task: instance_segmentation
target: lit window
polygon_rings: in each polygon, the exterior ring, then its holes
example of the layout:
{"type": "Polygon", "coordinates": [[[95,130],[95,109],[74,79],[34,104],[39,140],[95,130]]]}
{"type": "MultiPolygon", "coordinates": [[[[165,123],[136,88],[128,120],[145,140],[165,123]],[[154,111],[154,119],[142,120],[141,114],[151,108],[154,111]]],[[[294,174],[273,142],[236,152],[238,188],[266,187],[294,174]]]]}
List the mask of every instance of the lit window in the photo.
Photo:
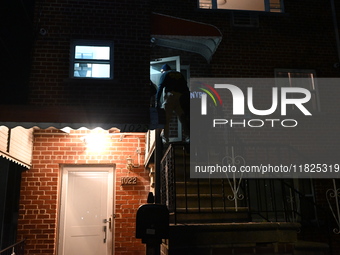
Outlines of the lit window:
{"type": "Polygon", "coordinates": [[[255,11],[278,12],[283,12],[283,0],[199,0],[199,8],[206,9],[219,9],[236,10],[255,11]]]}
{"type": "Polygon", "coordinates": [[[72,56],[71,63],[71,77],[76,78],[90,78],[113,79],[113,60],[112,53],[113,49],[111,43],[90,42],[79,41],[75,41],[72,46],[71,52],[72,56]]]}
{"type": "Polygon", "coordinates": [[[280,69],[276,69],[275,72],[275,77],[278,78],[276,82],[280,87],[299,87],[307,89],[311,92],[311,99],[306,105],[307,108],[316,111],[320,110],[319,102],[319,98],[315,76],[315,70],[298,70],[280,69]]]}

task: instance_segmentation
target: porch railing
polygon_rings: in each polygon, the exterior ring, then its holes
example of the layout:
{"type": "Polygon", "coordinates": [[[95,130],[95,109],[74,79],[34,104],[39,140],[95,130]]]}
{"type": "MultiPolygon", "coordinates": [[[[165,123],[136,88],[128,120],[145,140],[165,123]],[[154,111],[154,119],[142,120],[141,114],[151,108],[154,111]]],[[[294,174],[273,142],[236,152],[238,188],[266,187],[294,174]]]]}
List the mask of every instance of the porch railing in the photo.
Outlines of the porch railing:
{"type": "Polygon", "coordinates": [[[0,251],[0,255],[24,255],[25,241],[26,240],[22,240],[18,242],[0,251]]]}
{"type": "MultiPolygon", "coordinates": [[[[318,226],[325,223],[326,213],[320,208],[316,204],[312,193],[306,194],[299,190],[299,180],[295,179],[245,179],[240,182],[237,192],[233,192],[234,180],[220,179],[191,179],[189,166],[190,162],[190,157],[188,149],[184,144],[171,144],[165,154],[161,162],[161,202],[167,205],[170,211],[174,216],[174,223],[177,222],[177,215],[182,214],[209,214],[213,221],[215,216],[219,222],[229,220],[233,222],[239,220],[248,221],[289,222],[297,222],[303,225],[318,226]],[[243,216],[239,219],[234,213],[247,213],[248,217],[243,216]]],[[[275,158],[286,157],[292,153],[288,147],[277,146],[276,148],[271,147],[266,149],[270,152],[270,156],[275,158]],[[276,151],[278,155],[271,155],[276,151]]],[[[243,147],[242,152],[249,150],[249,148],[243,147]]],[[[264,152],[264,148],[259,148],[260,151],[264,152]]]]}
{"type": "MultiPolygon", "coordinates": [[[[217,218],[221,221],[228,221],[228,219],[223,219],[223,215],[229,215],[235,221],[234,203],[235,199],[240,200],[238,204],[238,212],[245,213],[246,201],[241,193],[237,194],[237,197],[232,197],[230,190],[230,183],[225,179],[194,179],[190,178],[190,171],[189,166],[190,162],[190,158],[188,145],[180,144],[171,144],[165,154],[161,162],[161,203],[166,204],[171,214],[174,215],[174,223],[177,223],[178,215],[192,215],[186,220],[191,221],[195,219],[194,215],[202,215],[198,218],[208,221],[212,221],[217,218]],[[211,215],[214,214],[215,218],[211,215]]],[[[240,187],[240,191],[245,194],[245,182],[240,187]]],[[[245,214],[241,217],[249,218],[245,214]]]]}
{"type": "Polygon", "coordinates": [[[320,227],[320,225],[329,225],[327,221],[329,214],[325,209],[317,205],[312,195],[303,193],[294,187],[294,182],[299,180],[289,179],[250,179],[245,181],[247,184],[247,203],[249,207],[249,212],[253,221],[284,222],[297,222],[304,226],[313,226],[320,227]]]}

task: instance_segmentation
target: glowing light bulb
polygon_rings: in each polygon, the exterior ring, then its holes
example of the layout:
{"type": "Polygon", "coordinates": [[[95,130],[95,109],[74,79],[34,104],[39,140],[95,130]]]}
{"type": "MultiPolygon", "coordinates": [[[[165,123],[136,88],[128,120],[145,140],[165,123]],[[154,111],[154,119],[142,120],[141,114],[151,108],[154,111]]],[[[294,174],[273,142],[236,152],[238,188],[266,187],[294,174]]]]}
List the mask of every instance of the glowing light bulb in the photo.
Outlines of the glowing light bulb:
{"type": "Polygon", "coordinates": [[[86,136],[85,141],[87,148],[92,151],[100,151],[105,149],[106,139],[105,135],[101,134],[90,134],[86,136]]]}

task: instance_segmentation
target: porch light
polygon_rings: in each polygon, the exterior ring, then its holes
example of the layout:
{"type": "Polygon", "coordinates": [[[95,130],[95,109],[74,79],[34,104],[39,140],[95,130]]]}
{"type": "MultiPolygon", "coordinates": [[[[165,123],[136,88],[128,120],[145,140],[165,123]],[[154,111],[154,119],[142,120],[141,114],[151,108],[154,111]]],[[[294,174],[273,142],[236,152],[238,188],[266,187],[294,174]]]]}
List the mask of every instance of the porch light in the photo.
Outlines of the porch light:
{"type": "Polygon", "coordinates": [[[84,143],[88,149],[89,149],[92,151],[101,151],[105,149],[106,141],[106,137],[102,134],[89,134],[85,136],[81,138],[80,138],[84,143]]]}
{"type": "Polygon", "coordinates": [[[133,163],[133,160],[130,155],[126,160],[127,162],[127,169],[131,171],[133,168],[137,168],[138,166],[139,165],[135,166],[133,163]]]}

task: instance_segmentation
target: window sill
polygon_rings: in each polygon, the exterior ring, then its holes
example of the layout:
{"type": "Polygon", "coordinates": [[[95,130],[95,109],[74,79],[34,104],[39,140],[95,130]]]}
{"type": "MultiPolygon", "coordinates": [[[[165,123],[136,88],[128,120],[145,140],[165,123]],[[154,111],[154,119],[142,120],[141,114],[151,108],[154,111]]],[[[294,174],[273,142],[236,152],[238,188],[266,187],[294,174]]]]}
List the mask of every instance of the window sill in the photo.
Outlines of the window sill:
{"type": "Polygon", "coordinates": [[[289,13],[283,12],[275,12],[261,11],[243,10],[225,9],[211,9],[197,8],[196,10],[199,12],[206,12],[204,13],[211,12],[215,14],[218,13],[234,13],[232,12],[239,13],[252,13],[260,15],[277,16],[289,16],[289,13]]]}
{"type": "Polygon", "coordinates": [[[80,84],[78,83],[87,84],[91,84],[95,83],[102,84],[113,83],[111,84],[119,83],[116,79],[106,78],[68,78],[64,79],[65,84],[66,83],[73,84],[80,84]]]}

